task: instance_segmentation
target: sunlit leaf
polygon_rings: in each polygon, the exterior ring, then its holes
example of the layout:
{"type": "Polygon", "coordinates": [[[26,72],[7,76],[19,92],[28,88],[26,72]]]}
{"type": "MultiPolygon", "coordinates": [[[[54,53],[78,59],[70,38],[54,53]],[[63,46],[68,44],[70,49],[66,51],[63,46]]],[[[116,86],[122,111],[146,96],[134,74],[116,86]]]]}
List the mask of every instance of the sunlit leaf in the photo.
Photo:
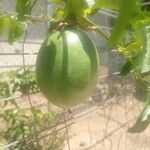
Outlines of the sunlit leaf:
{"type": "Polygon", "coordinates": [[[150,93],[148,93],[147,97],[146,104],[142,112],[138,118],[134,126],[128,129],[128,132],[133,133],[138,133],[142,132],[146,129],[150,122],[150,93]]]}
{"type": "Polygon", "coordinates": [[[141,74],[143,75],[142,80],[148,84],[150,84],[150,72],[146,72],[148,73],[141,74]]]}
{"type": "Polygon", "coordinates": [[[131,59],[138,55],[138,54],[142,55],[140,54],[141,52],[141,48],[140,50],[141,42],[140,40],[135,40],[137,41],[129,42],[131,43],[126,46],[120,46],[118,47],[118,51],[127,59],[131,59]]]}
{"type": "Polygon", "coordinates": [[[58,4],[62,2],[64,0],[52,0],[52,3],[58,4]]]}
{"type": "Polygon", "coordinates": [[[68,11],[64,8],[57,8],[53,16],[54,19],[55,17],[55,20],[61,20],[65,18],[68,14],[68,11]]]}
{"type": "Polygon", "coordinates": [[[17,0],[16,5],[16,12],[20,14],[19,15],[18,18],[24,20],[24,15],[30,15],[32,11],[32,9],[34,5],[37,0],[17,0]]]}
{"type": "Polygon", "coordinates": [[[26,26],[25,22],[19,21],[15,19],[11,19],[10,25],[9,28],[9,35],[8,39],[10,44],[12,44],[12,43],[23,35],[25,31],[26,26]]]}
{"type": "Polygon", "coordinates": [[[35,111],[34,109],[35,116],[35,120],[38,125],[39,122],[40,124],[42,120],[44,115],[43,114],[41,111],[42,110],[37,109],[35,111]]]}
{"type": "Polygon", "coordinates": [[[84,14],[84,10],[89,7],[88,2],[88,0],[71,0],[67,2],[67,6],[68,10],[70,13],[71,14],[79,15],[80,16],[84,14]]]}
{"type": "Polygon", "coordinates": [[[122,0],[121,3],[118,17],[116,21],[115,25],[110,38],[109,45],[111,47],[115,46],[117,43],[121,38],[124,32],[126,27],[129,23],[131,18],[131,16],[136,6],[136,4],[137,0],[122,0]]]}
{"type": "Polygon", "coordinates": [[[94,5],[92,6],[91,11],[92,14],[95,14],[99,9],[104,8],[110,9],[114,9],[118,10],[120,7],[121,0],[96,0],[94,5]]]}
{"type": "Polygon", "coordinates": [[[0,37],[4,31],[6,27],[9,27],[10,22],[10,18],[7,16],[2,16],[0,19],[0,37]]]}

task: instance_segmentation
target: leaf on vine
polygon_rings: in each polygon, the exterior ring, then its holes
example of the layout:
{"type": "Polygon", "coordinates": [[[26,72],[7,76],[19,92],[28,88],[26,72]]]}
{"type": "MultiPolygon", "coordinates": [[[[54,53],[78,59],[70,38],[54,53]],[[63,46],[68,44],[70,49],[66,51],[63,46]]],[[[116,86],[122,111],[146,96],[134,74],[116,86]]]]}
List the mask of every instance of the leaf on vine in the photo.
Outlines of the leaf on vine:
{"type": "Polygon", "coordinates": [[[137,0],[122,0],[120,5],[120,9],[117,20],[116,21],[115,25],[110,38],[109,42],[109,46],[111,47],[115,46],[122,36],[124,32],[126,27],[129,23],[133,12],[136,6],[136,4],[137,0]]]}
{"type": "Polygon", "coordinates": [[[95,14],[97,11],[103,7],[104,8],[113,9],[117,9],[117,11],[120,7],[121,0],[96,0],[95,4],[92,6],[91,10],[91,14],[95,14]]]}
{"type": "Polygon", "coordinates": [[[127,61],[123,66],[121,69],[120,75],[123,76],[128,75],[130,73],[133,68],[132,63],[129,61],[127,61]]]}
{"type": "Polygon", "coordinates": [[[24,15],[30,15],[32,11],[33,6],[36,1],[37,0],[17,0],[16,7],[16,12],[20,14],[19,15],[18,18],[24,20],[24,15]]]}
{"type": "Polygon", "coordinates": [[[147,97],[146,104],[142,112],[136,122],[134,126],[128,129],[128,132],[133,133],[138,133],[142,132],[146,129],[150,122],[150,93],[148,93],[147,97]]]}
{"type": "MultiPolygon", "coordinates": [[[[68,7],[68,12],[71,14],[75,14],[77,16],[83,16],[84,14],[84,9],[85,11],[88,7],[89,9],[89,0],[71,0],[67,2],[66,7],[67,9],[68,7]]],[[[95,0],[91,0],[93,1],[95,0]]]]}
{"type": "Polygon", "coordinates": [[[11,19],[9,27],[9,32],[8,39],[10,44],[12,44],[12,43],[23,35],[25,31],[26,26],[25,22],[19,21],[15,19],[11,19]]]}
{"type": "Polygon", "coordinates": [[[0,36],[1,36],[5,29],[5,28],[9,26],[10,22],[10,18],[6,16],[4,16],[0,18],[0,36]]]}
{"type": "Polygon", "coordinates": [[[35,116],[35,122],[38,124],[40,124],[44,116],[41,110],[39,109],[35,109],[34,107],[34,111],[33,109],[35,116]]]}
{"type": "Polygon", "coordinates": [[[141,74],[143,75],[142,80],[148,84],[150,85],[150,72],[146,72],[148,73],[141,74]]]}
{"type": "Polygon", "coordinates": [[[53,18],[55,18],[55,20],[61,20],[65,18],[68,14],[68,13],[67,9],[63,8],[57,8],[54,14],[53,13],[53,18]]]}
{"type": "Polygon", "coordinates": [[[142,73],[145,73],[150,71],[150,25],[148,26],[146,26],[144,30],[143,41],[142,39],[143,43],[142,46],[143,44],[143,51],[145,52],[142,66],[142,73]]]}
{"type": "MultiPolygon", "coordinates": [[[[59,4],[64,0],[52,0],[52,3],[59,4]]],[[[50,0],[50,2],[51,2],[51,1],[50,0]]]]}

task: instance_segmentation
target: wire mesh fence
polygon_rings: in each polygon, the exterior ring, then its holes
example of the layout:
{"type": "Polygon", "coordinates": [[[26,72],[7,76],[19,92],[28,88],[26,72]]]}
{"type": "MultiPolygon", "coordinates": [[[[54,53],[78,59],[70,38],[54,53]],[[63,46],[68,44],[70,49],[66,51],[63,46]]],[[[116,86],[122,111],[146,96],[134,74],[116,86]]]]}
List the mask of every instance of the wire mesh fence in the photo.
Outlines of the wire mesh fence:
{"type": "MultiPolygon", "coordinates": [[[[142,95],[139,99],[139,94],[143,91],[137,91],[136,84],[131,77],[126,77],[122,78],[116,75],[120,67],[124,60],[113,50],[105,51],[107,42],[95,33],[90,34],[99,49],[100,65],[99,81],[98,82],[94,92],[89,99],[85,102],[67,111],[55,106],[46,100],[39,91],[38,89],[31,93],[28,81],[28,75],[24,72],[28,71],[28,67],[34,67],[37,53],[47,31],[47,23],[45,23],[40,25],[36,31],[31,27],[26,33],[21,41],[15,45],[9,45],[3,38],[0,45],[0,72],[5,72],[22,68],[24,83],[27,90],[23,93],[18,93],[1,98],[0,103],[1,120],[0,129],[0,149],[5,150],[12,150],[16,149],[23,150],[29,150],[33,149],[38,150],[68,150],[66,149],[75,150],[97,150],[102,149],[107,150],[130,150],[134,149],[139,150],[143,149],[148,150],[150,149],[149,129],[148,128],[141,134],[130,134],[126,131],[133,123],[143,108],[142,95]],[[24,133],[18,135],[14,135],[20,132],[24,133]],[[8,122],[10,116],[12,118],[10,122],[8,122]],[[6,112],[4,117],[2,114],[6,112]]],[[[102,29],[110,33],[111,29],[112,18],[116,17],[117,13],[103,8],[93,20],[97,21],[102,29]]],[[[38,8],[45,14],[50,14],[53,9],[52,5],[48,5],[46,0],[44,6],[40,6],[43,1],[41,1],[38,8]]],[[[12,7],[9,2],[7,7],[12,7]]],[[[1,7],[6,7],[6,4],[1,7]]]]}

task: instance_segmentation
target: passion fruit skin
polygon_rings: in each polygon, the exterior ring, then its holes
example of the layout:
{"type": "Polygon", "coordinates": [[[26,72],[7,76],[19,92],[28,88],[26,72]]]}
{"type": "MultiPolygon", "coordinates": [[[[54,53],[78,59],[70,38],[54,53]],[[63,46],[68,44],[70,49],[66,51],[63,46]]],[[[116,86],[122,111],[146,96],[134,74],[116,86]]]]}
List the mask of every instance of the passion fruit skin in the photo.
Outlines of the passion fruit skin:
{"type": "Polygon", "coordinates": [[[72,30],[68,29],[62,29],[51,34],[47,38],[43,43],[39,51],[36,62],[36,76],[38,85],[40,90],[47,99],[56,105],[61,107],[66,108],[77,105],[87,98],[91,94],[94,89],[98,79],[98,73],[99,63],[97,51],[93,42],[85,32],[76,29],[72,30]]]}

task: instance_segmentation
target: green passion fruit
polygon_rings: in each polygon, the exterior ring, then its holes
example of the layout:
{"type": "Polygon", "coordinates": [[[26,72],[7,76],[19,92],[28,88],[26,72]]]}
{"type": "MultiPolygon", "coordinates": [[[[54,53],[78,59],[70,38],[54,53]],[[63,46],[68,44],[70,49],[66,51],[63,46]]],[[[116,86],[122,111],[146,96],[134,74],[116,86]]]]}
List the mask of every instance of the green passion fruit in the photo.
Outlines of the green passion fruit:
{"type": "Polygon", "coordinates": [[[68,108],[72,106],[76,105],[80,103],[90,95],[94,89],[98,79],[98,73],[99,63],[97,51],[93,42],[86,33],[80,30],[74,29],[62,29],[55,32],[48,36],[42,45],[39,51],[36,62],[36,76],[38,85],[40,90],[47,99],[56,105],[64,108],[68,108]]]}

